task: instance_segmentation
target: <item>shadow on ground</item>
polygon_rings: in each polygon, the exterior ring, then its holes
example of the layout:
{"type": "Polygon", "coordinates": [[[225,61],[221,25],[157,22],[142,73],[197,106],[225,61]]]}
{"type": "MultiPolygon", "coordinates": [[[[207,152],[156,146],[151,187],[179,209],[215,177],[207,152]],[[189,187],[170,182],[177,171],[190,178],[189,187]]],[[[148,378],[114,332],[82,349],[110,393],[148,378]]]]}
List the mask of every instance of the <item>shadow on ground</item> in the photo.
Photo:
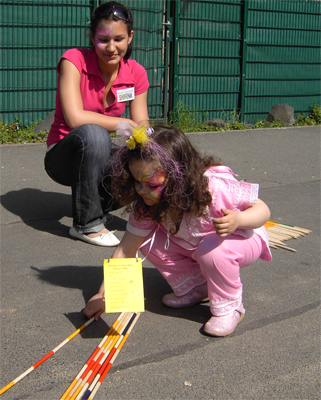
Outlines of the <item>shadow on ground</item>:
{"type": "MultiPolygon", "coordinates": [[[[145,301],[145,309],[149,312],[166,316],[185,319],[204,324],[209,318],[209,308],[201,305],[196,305],[191,308],[177,309],[166,308],[162,303],[161,300],[164,295],[172,291],[167,283],[156,268],[143,268],[144,291],[145,301]]],[[[85,304],[97,292],[103,279],[103,269],[92,266],[81,267],[73,266],[65,266],[53,267],[43,270],[31,266],[31,269],[36,272],[37,278],[50,284],[62,287],[76,289],[82,291],[85,304]]],[[[100,321],[96,328],[90,329],[83,333],[83,337],[101,337],[106,334],[107,325],[104,321],[100,321]]],[[[66,314],[66,316],[77,329],[87,320],[82,313],[81,309],[78,313],[74,313],[66,314]]]]}
{"type": "MultiPolygon", "coordinates": [[[[27,188],[19,190],[7,192],[6,194],[1,196],[0,200],[3,207],[11,213],[20,217],[25,224],[37,230],[46,232],[63,237],[69,237],[69,226],[64,225],[59,221],[64,217],[72,218],[71,195],[53,192],[45,192],[38,189],[27,188]]],[[[125,231],[126,227],[126,221],[110,213],[107,218],[107,225],[108,229],[113,230],[125,231]]]]}

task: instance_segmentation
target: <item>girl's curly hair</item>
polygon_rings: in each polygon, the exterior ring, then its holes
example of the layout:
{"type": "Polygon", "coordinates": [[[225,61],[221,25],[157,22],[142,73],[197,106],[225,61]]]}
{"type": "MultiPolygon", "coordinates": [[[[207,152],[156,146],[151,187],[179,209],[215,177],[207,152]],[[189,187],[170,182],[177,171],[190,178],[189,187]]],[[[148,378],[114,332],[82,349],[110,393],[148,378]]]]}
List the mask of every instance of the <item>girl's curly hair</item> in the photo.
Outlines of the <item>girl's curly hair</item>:
{"type": "Polygon", "coordinates": [[[208,179],[203,173],[211,166],[221,165],[219,161],[210,156],[202,157],[192,145],[184,133],[174,127],[165,125],[156,125],[148,143],[143,146],[137,145],[135,149],[130,151],[125,145],[116,152],[112,169],[112,192],[115,199],[121,204],[126,206],[126,212],[134,211],[134,216],[138,220],[144,217],[150,218],[156,222],[166,224],[169,228],[171,234],[177,234],[185,212],[201,218],[206,213],[207,207],[211,202],[212,198],[208,188],[208,179]],[[142,198],[135,192],[135,182],[129,170],[129,163],[136,160],[154,164],[156,170],[161,170],[167,176],[167,183],[163,190],[162,196],[158,204],[151,206],[146,205],[142,198]]]}

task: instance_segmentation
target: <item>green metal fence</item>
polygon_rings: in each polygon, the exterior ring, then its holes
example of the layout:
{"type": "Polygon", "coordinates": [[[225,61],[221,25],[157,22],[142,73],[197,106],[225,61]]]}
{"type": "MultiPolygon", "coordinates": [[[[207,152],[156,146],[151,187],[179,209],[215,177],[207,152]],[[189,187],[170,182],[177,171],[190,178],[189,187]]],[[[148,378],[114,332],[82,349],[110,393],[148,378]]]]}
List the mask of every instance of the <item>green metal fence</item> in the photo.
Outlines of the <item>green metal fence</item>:
{"type": "Polygon", "coordinates": [[[179,48],[177,79],[176,90],[173,94],[175,104],[180,101],[188,109],[198,111],[202,117],[207,119],[218,117],[230,118],[237,113],[244,122],[254,123],[259,119],[265,119],[271,108],[277,104],[287,103],[295,108],[295,113],[308,114],[312,103],[320,104],[321,96],[321,18],[320,14],[321,2],[316,0],[265,0],[191,1],[181,0],[174,5],[178,8],[179,21],[176,30],[179,48]]]}
{"type": "Polygon", "coordinates": [[[241,69],[241,18],[242,2],[238,0],[228,1],[195,1],[191,2],[185,1],[175,2],[179,16],[178,26],[176,30],[179,40],[178,84],[174,85],[177,89],[174,103],[182,102],[183,106],[189,109],[198,111],[202,117],[207,118],[219,117],[226,113],[238,108],[238,102],[240,91],[241,69]]]}
{"type": "Polygon", "coordinates": [[[243,73],[245,77],[244,84],[241,89],[242,95],[242,118],[251,122],[265,118],[270,109],[276,104],[288,103],[298,112],[307,115],[310,106],[314,103],[320,104],[321,82],[321,18],[320,13],[321,1],[302,1],[294,0],[288,1],[250,0],[245,2],[247,18],[246,34],[244,38],[246,48],[246,57],[243,61],[244,68],[243,73]]]}
{"type": "MultiPolygon", "coordinates": [[[[163,27],[164,7],[164,0],[119,0],[132,11],[134,27],[133,46],[133,51],[132,58],[144,66],[147,72],[150,85],[148,92],[148,110],[150,119],[165,119],[166,115],[165,108],[166,104],[165,87],[165,71],[163,27]]],[[[129,115],[127,106],[126,116],[130,116],[129,115]]]]}
{"type": "MultiPolygon", "coordinates": [[[[307,114],[312,103],[321,104],[321,52],[320,17],[321,1],[315,0],[197,0],[122,0],[132,11],[134,19],[134,48],[133,57],[146,68],[150,83],[148,98],[149,115],[151,119],[165,119],[178,103],[188,109],[199,112],[200,118],[229,117],[234,113],[240,114],[242,121],[254,123],[259,119],[265,119],[272,106],[285,102],[294,107],[296,113],[307,114]]],[[[73,47],[85,47],[89,45],[88,24],[92,10],[100,2],[96,0],[21,0],[19,1],[1,1],[0,23],[1,29],[0,56],[0,119],[10,123],[16,116],[25,126],[42,119],[54,109],[57,80],[56,65],[64,51],[73,47]]]]}
{"type": "Polygon", "coordinates": [[[88,45],[89,40],[86,34],[93,2],[86,0],[73,0],[63,1],[49,0],[43,1],[2,1],[0,14],[1,32],[1,55],[0,59],[1,85],[1,98],[0,119],[6,122],[14,121],[15,116],[26,125],[31,124],[44,117],[55,108],[55,98],[57,83],[56,65],[62,53],[69,48],[74,46],[83,47],[88,45]]]}
{"type": "MultiPolygon", "coordinates": [[[[10,1],[1,2],[0,23],[1,27],[0,94],[0,119],[8,123],[17,118],[26,126],[44,118],[55,108],[55,99],[57,84],[57,77],[56,66],[61,56],[68,48],[89,46],[89,23],[92,10],[100,2],[89,0],[69,0],[65,1],[49,0],[42,1],[34,0],[23,0],[18,2],[10,1]]],[[[163,30],[164,0],[126,0],[122,3],[129,6],[133,14],[135,32],[133,57],[146,68],[150,83],[148,98],[149,106],[149,115],[153,118],[164,118],[164,63],[162,50],[163,46],[163,30]]]]}

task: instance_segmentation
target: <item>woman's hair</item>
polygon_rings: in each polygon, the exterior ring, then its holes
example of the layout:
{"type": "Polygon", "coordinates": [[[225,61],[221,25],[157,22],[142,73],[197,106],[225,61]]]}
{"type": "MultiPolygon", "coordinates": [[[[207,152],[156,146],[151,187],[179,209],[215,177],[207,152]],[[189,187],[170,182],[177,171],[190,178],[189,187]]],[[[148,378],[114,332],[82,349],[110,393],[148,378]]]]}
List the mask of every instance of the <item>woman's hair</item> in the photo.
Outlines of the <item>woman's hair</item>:
{"type": "Polygon", "coordinates": [[[211,166],[220,165],[219,161],[210,156],[202,157],[192,145],[184,133],[172,126],[156,125],[148,142],[142,146],[138,144],[132,151],[126,146],[121,147],[115,155],[112,171],[113,177],[112,191],[114,196],[122,205],[126,205],[126,211],[134,211],[135,218],[139,220],[142,216],[150,218],[158,223],[164,223],[170,228],[170,233],[174,234],[178,232],[184,214],[189,213],[198,217],[204,216],[207,211],[207,207],[213,200],[208,189],[208,179],[203,173],[211,166]],[[158,204],[151,206],[146,205],[142,198],[135,192],[135,181],[130,172],[128,164],[134,161],[142,161],[153,164],[156,169],[161,171],[166,175],[167,183],[163,190],[162,196],[158,204]]]}
{"type": "MultiPolygon", "coordinates": [[[[120,20],[124,22],[127,27],[127,32],[129,36],[133,28],[133,18],[131,13],[129,9],[120,3],[115,1],[111,1],[102,4],[97,8],[94,11],[91,18],[91,22],[90,31],[93,38],[96,32],[97,26],[100,20],[105,19],[106,21],[111,20],[117,21],[120,20]]],[[[124,57],[124,60],[128,60],[132,53],[132,41],[128,45],[127,51],[124,57]]]]}

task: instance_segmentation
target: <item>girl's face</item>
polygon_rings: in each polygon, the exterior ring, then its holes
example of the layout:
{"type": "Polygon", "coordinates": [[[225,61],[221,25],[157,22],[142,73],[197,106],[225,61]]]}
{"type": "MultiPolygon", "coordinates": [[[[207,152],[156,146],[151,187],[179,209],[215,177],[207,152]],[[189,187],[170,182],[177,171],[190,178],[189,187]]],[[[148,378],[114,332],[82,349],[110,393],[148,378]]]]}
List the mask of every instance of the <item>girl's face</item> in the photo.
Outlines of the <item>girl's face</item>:
{"type": "Polygon", "coordinates": [[[121,20],[116,21],[112,20],[105,20],[103,19],[99,21],[96,30],[95,35],[91,37],[96,53],[98,57],[98,61],[100,66],[105,65],[115,65],[119,64],[120,60],[124,57],[127,51],[128,45],[131,42],[133,34],[133,30],[129,36],[128,34],[127,25],[121,20]]]}
{"type": "Polygon", "coordinates": [[[142,161],[131,161],[129,164],[129,168],[132,175],[135,180],[135,189],[138,194],[142,197],[144,201],[147,205],[152,206],[159,203],[163,190],[166,185],[167,181],[166,177],[164,173],[158,169],[153,164],[142,161]]]}

